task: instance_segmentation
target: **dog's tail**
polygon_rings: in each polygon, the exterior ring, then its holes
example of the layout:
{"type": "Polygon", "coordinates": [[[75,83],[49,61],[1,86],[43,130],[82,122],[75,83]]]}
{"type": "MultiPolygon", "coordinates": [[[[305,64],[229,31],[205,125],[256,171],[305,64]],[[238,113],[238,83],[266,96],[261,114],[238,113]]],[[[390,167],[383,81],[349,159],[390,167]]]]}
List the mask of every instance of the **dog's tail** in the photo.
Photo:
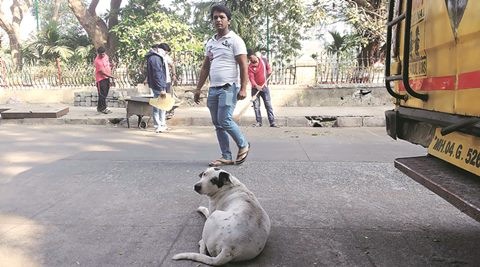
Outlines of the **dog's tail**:
{"type": "Polygon", "coordinates": [[[215,266],[219,266],[227,263],[231,261],[233,257],[231,253],[224,249],[216,257],[211,257],[207,255],[198,253],[181,253],[177,254],[172,257],[173,260],[191,260],[206,264],[215,266]]]}

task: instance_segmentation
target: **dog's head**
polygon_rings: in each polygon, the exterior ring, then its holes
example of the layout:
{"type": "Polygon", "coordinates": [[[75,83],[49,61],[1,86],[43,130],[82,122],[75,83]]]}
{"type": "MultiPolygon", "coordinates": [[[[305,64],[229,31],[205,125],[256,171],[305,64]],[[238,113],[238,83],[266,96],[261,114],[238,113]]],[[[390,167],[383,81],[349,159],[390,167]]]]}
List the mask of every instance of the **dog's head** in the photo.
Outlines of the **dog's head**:
{"type": "Polygon", "coordinates": [[[231,174],[219,168],[211,167],[199,174],[200,179],[201,180],[194,185],[194,190],[200,194],[204,194],[205,195],[210,196],[232,184],[231,178],[231,174]]]}

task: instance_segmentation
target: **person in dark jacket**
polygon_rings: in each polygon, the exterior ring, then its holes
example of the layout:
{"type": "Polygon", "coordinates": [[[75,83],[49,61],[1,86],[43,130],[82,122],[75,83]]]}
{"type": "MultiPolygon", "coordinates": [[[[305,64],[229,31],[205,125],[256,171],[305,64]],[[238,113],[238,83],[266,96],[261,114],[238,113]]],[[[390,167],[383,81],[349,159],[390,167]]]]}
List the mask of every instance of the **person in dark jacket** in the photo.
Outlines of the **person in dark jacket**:
{"type": "MultiPolygon", "coordinates": [[[[158,45],[154,45],[151,50],[147,53],[146,57],[147,61],[147,82],[150,89],[152,90],[154,97],[159,97],[165,98],[167,93],[170,93],[167,87],[166,78],[166,68],[164,59],[158,50],[158,45]]],[[[155,129],[156,133],[164,132],[167,130],[166,119],[166,111],[153,107],[153,117],[155,129]]]]}

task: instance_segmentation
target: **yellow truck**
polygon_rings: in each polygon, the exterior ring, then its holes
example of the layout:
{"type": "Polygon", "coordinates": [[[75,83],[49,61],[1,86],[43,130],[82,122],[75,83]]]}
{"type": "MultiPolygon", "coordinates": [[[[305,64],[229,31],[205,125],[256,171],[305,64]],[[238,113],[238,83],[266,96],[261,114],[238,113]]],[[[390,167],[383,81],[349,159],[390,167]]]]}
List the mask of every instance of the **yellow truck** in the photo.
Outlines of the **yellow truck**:
{"type": "Polygon", "coordinates": [[[428,148],[428,155],[422,157],[400,158],[395,160],[396,167],[476,220],[480,222],[480,15],[480,0],[390,0],[387,27],[385,82],[386,89],[395,100],[395,109],[386,112],[386,132],[394,139],[402,139],[428,148]]]}

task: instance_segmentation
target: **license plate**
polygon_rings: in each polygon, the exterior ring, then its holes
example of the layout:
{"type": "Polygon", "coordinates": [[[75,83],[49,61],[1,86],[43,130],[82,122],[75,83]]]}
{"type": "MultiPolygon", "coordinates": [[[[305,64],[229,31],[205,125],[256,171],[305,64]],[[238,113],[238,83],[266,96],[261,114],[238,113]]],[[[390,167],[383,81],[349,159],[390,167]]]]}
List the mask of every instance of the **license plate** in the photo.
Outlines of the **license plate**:
{"type": "Polygon", "coordinates": [[[457,132],[454,132],[444,136],[441,135],[441,129],[437,128],[433,139],[428,148],[428,153],[432,155],[448,162],[468,171],[480,176],[480,138],[473,136],[457,132]]]}

